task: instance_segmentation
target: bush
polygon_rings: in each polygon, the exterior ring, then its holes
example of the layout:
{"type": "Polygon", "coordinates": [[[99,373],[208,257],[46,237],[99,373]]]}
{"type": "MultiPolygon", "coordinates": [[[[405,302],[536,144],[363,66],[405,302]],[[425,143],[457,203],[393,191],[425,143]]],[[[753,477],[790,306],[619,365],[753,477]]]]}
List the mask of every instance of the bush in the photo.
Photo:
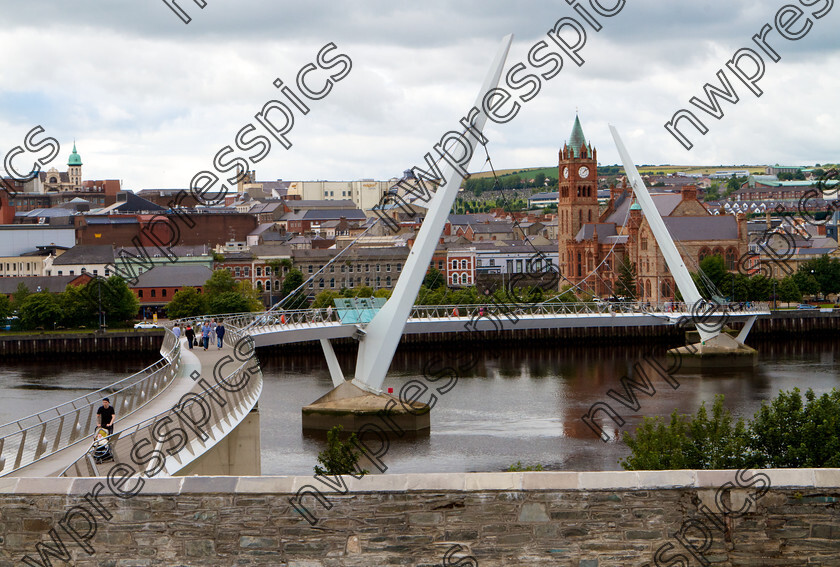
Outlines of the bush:
{"type": "Polygon", "coordinates": [[[835,389],[819,397],[810,389],[806,392],[804,403],[799,389],[795,388],[789,392],[782,391],[771,403],[765,402],[746,426],[742,418],[733,423],[730,413],[723,408],[723,396],[716,396],[711,419],[707,416],[704,403],[693,418],[674,411],[667,426],[661,418],[646,418],[635,434],[625,433],[623,438],[631,450],[631,455],[619,463],[627,470],[778,468],[840,468],[840,391],[835,389]]]}
{"type": "Polygon", "coordinates": [[[340,475],[349,474],[359,478],[369,472],[359,468],[358,462],[363,454],[363,450],[357,450],[353,447],[358,447],[358,440],[355,433],[351,433],[347,441],[341,441],[340,436],[343,428],[340,424],[330,429],[327,433],[327,449],[319,454],[317,459],[321,466],[317,465],[314,468],[316,475],[340,475]]]}

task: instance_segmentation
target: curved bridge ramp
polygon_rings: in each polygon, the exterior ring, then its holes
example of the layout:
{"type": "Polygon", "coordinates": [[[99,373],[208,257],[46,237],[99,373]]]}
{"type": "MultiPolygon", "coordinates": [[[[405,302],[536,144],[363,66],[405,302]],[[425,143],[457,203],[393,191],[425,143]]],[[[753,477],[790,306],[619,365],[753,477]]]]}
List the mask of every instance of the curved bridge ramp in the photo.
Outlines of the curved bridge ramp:
{"type": "Polygon", "coordinates": [[[181,388],[175,389],[154,406],[157,412],[130,426],[116,432],[108,438],[112,458],[98,463],[91,451],[80,456],[60,471],[60,476],[83,477],[108,476],[111,470],[121,470],[131,475],[142,474],[148,477],[175,475],[181,473],[229,435],[248,415],[256,406],[262,390],[263,381],[259,363],[254,353],[253,341],[237,328],[227,325],[224,348],[218,349],[213,343],[206,352],[200,346],[189,351],[184,338],[181,346],[182,368],[181,388]]]}
{"type": "Polygon", "coordinates": [[[161,349],[162,359],[137,373],[98,391],[0,427],[0,476],[25,477],[74,476],[93,476],[106,474],[115,463],[123,463],[136,468],[140,462],[145,469],[157,469],[160,474],[175,474],[208,450],[238,425],[256,405],[262,386],[262,376],[249,337],[239,340],[243,335],[237,329],[228,327],[224,349],[219,350],[214,346],[205,353],[202,349],[188,350],[184,337],[177,341],[172,331],[167,331],[161,349]],[[93,436],[96,428],[96,413],[103,397],[108,397],[116,411],[115,433],[107,439],[116,460],[97,464],[92,455],[93,436]],[[136,444],[144,434],[163,450],[164,466],[159,466],[155,458],[146,463],[145,444],[141,443],[135,454],[131,454],[136,444]],[[206,420],[202,415],[207,400],[217,400],[206,420]],[[175,430],[186,422],[182,430],[190,432],[180,443],[175,436],[175,430]],[[239,382],[237,391],[227,392],[224,388],[235,382],[239,382]],[[243,381],[243,372],[249,379],[243,381]]]}

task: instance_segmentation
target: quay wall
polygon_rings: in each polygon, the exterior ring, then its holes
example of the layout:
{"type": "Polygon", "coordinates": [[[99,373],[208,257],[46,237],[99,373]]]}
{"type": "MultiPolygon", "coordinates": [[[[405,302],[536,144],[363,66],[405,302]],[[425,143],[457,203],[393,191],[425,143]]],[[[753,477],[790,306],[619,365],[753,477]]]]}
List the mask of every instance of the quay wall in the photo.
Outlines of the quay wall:
{"type": "MultiPolygon", "coordinates": [[[[529,329],[516,329],[493,331],[449,333],[422,333],[402,336],[400,344],[409,347],[416,345],[464,343],[491,344],[508,344],[518,341],[557,341],[565,343],[604,344],[648,342],[678,343],[684,341],[684,334],[673,325],[649,326],[529,329]]],[[[23,356],[43,354],[71,354],[137,352],[158,352],[165,332],[161,331],[130,331],[102,334],[92,333],[64,334],[0,335],[0,356],[23,356]]],[[[779,335],[821,333],[840,330],[840,310],[825,313],[816,311],[775,311],[770,317],[757,320],[750,334],[757,337],[779,335]]],[[[318,343],[311,341],[271,347],[259,348],[283,352],[320,350],[318,343]]],[[[334,346],[356,345],[353,338],[333,339],[334,346]]],[[[732,326],[738,329],[739,323],[732,326]]]]}
{"type": "Polygon", "coordinates": [[[400,565],[411,567],[503,567],[526,565],[570,567],[599,567],[709,564],[721,567],[837,566],[840,562],[840,468],[749,471],[561,472],[370,475],[358,480],[351,477],[197,477],[149,479],[138,489],[131,479],[109,484],[107,479],[0,479],[0,566],[48,564],[22,561],[25,555],[39,559],[35,546],[50,544],[55,551],[58,538],[67,548],[63,559],[51,556],[52,565],[169,567],[174,565],[205,566],[339,567],[400,565]],[[75,543],[62,525],[72,526],[80,538],[75,543]],[[119,490],[137,493],[131,498],[117,497],[119,490]]]}
{"type": "Polygon", "coordinates": [[[24,357],[33,355],[74,354],[82,355],[92,353],[98,354],[128,352],[134,353],[143,352],[159,352],[165,332],[161,329],[149,331],[145,330],[140,331],[110,332],[104,334],[94,333],[50,333],[23,335],[8,335],[0,334],[0,357],[24,357]]]}

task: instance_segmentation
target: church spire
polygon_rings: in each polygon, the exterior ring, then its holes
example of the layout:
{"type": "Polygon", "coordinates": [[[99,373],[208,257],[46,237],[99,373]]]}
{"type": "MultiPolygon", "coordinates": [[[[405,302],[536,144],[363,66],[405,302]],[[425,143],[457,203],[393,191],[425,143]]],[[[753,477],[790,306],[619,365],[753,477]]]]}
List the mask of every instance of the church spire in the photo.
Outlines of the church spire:
{"type": "Polygon", "coordinates": [[[578,115],[576,113],[576,116],[573,128],[568,145],[571,149],[573,156],[579,158],[581,152],[581,148],[586,145],[586,141],[578,115]]]}

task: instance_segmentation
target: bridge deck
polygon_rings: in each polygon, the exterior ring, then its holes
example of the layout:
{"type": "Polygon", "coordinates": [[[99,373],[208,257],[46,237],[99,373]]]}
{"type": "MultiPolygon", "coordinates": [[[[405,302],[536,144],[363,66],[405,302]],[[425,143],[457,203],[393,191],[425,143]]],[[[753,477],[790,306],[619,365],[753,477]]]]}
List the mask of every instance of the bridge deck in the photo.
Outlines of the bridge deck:
{"type": "MultiPolygon", "coordinates": [[[[181,349],[182,365],[173,382],[153,400],[128,416],[121,419],[119,414],[116,414],[115,433],[135,426],[175,406],[184,394],[192,390],[195,383],[189,376],[196,370],[204,376],[214,368],[216,363],[224,356],[231,353],[231,347],[227,344],[221,351],[212,345],[206,353],[199,346],[189,351],[185,339],[181,338],[181,349]]],[[[13,477],[46,477],[55,476],[87,453],[91,446],[93,437],[89,436],[68,447],[29,465],[18,469],[7,476],[13,477]]]]}

